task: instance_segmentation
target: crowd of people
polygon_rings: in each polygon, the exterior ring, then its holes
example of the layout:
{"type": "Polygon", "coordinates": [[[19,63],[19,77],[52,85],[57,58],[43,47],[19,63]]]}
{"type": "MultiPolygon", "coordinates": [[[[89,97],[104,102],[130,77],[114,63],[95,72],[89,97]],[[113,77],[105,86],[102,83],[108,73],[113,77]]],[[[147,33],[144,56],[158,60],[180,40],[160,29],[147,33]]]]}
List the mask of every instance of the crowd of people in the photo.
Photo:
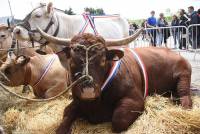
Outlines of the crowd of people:
{"type": "MultiPolygon", "coordinates": [[[[147,19],[142,22],[141,27],[149,28],[150,29],[146,30],[144,34],[148,34],[148,35],[150,38],[150,42],[152,46],[161,46],[163,43],[167,48],[167,39],[171,36],[173,36],[174,44],[174,48],[185,49],[186,49],[187,45],[187,41],[186,39],[187,35],[186,34],[187,31],[185,27],[187,27],[193,24],[200,24],[200,10],[199,8],[196,12],[193,6],[189,6],[191,7],[188,7],[188,11],[187,13],[184,9],[180,9],[179,14],[177,15],[173,15],[172,17],[172,21],[170,22],[166,20],[166,18],[163,13],[160,13],[158,18],[155,17],[155,11],[152,11],[150,12],[151,16],[147,19]],[[170,27],[168,26],[173,26],[170,28],[163,28],[166,27],[170,27]],[[158,27],[163,27],[161,28],[158,27]]],[[[193,49],[200,48],[200,25],[198,26],[199,25],[195,26],[194,26],[189,29],[189,42],[191,45],[193,49]]],[[[138,28],[132,24],[130,27],[131,28],[138,28]]]]}

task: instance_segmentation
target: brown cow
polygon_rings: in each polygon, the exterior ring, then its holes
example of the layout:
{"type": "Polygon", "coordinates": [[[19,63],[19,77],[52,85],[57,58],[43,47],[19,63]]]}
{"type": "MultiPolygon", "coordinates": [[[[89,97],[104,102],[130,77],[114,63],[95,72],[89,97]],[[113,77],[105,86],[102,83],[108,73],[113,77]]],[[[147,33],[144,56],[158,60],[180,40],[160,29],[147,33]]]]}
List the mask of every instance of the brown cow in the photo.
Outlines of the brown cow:
{"type": "MultiPolygon", "coordinates": [[[[7,60],[2,66],[0,71],[4,72],[4,70],[10,68],[14,68],[18,70],[16,71],[9,76],[10,80],[11,83],[7,83],[6,85],[12,86],[25,85],[23,84],[28,85],[29,84],[33,86],[33,83],[31,83],[41,75],[42,71],[48,62],[49,62],[48,59],[52,57],[52,55],[42,56],[35,52],[35,48],[24,48],[17,51],[15,49],[14,53],[20,55],[24,55],[23,58],[26,58],[31,59],[29,63],[26,64],[30,65],[32,72],[30,77],[36,77],[30,81],[21,81],[24,77],[25,79],[24,73],[24,69],[27,65],[21,66],[23,67],[18,68],[17,62],[15,62],[15,56],[8,56],[11,58],[7,58],[7,60]],[[16,75],[18,73],[21,75],[16,75]]],[[[58,61],[60,60],[56,58],[54,64],[45,76],[45,77],[38,85],[33,87],[33,90],[37,98],[38,97],[43,98],[47,98],[51,97],[56,94],[57,94],[65,88],[67,83],[65,82],[67,81],[66,76],[68,74],[62,73],[65,72],[65,71],[58,61]],[[55,80],[52,80],[51,77],[55,78],[55,80]],[[49,72],[53,70],[55,71],[51,72],[49,72]],[[53,88],[50,87],[52,86],[53,88]]],[[[1,47],[0,49],[9,49],[13,43],[12,36],[12,29],[5,25],[0,25],[0,43],[1,47]]],[[[19,40],[18,45],[21,47],[31,47],[32,45],[30,42],[20,41],[19,40]]],[[[7,51],[3,50],[5,51],[0,51],[0,56],[2,61],[5,61],[7,56],[7,51]]],[[[53,52],[48,46],[43,49],[47,53],[53,53],[53,52]]],[[[3,76],[2,78],[4,82],[6,80],[3,76]]],[[[23,89],[24,92],[26,88],[27,90],[27,86],[23,89]]],[[[37,42],[36,44],[35,42],[35,46],[38,46],[37,42]]],[[[12,47],[16,48],[16,45],[12,47]]]]}
{"type": "MultiPolygon", "coordinates": [[[[65,51],[70,59],[70,64],[72,80],[73,81],[77,80],[80,76],[87,75],[86,80],[80,83],[73,88],[72,87],[73,102],[65,108],[63,121],[57,130],[57,134],[63,134],[70,133],[70,128],[74,120],[80,117],[86,118],[90,123],[98,123],[112,121],[113,132],[120,132],[126,130],[141,114],[144,110],[144,98],[147,94],[147,86],[148,88],[148,95],[151,95],[155,93],[162,94],[169,92],[176,96],[180,97],[180,103],[185,108],[191,108],[192,104],[190,93],[191,66],[184,58],[168,49],[151,47],[147,48],[138,48],[134,49],[125,48],[121,50],[115,47],[109,48],[108,45],[119,45],[119,41],[123,46],[123,40],[113,41],[105,41],[102,37],[89,34],[83,34],[75,36],[71,41],[64,39],[59,39],[48,35],[39,29],[43,37],[50,41],[56,42],[67,45],[69,51],[65,51]],[[110,75],[113,71],[113,65],[118,65],[116,70],[114,70],[114,75],[110,75]],[[106,82],[110,76],[112,76],[104,87],[105,80],[106,82]]],[[[123,39],[129,42],[132,40],[123,39]]]]}
{"type": "Polygon", "coordinates": [[[9,52],[7,58],[7,59],[4,64],[0,67],[0,71],[7,77],[0,75],[0,81],[4,84],[8,86],[17,86],[25,84],[30,85],[33,87],[33,91],[35,96],[41,98],[48,98],[52,97],[56,95],[62,91],[67,87],[67,81],[69,80],[67,77],[67,72],[60,62],[58,56],[54,54],[40,55],[29,57],[24,55],[16,57],[13,52],[9,52]],[[8,77],[9,81],[7,79],[8,77]]]}
{"type": "MultiPolygon", "coordinates": [[[[12,28],[7,26],[8,25],[0,24],[0,47],[1,45],[0,49],[4,49],[5,50],[0,50],[0,66],[2,63],[2,61],[5,61],[7,56],[7,50],[11,48],[17,48],[16,43],[18,43],[19,47],[30,47],[33,45],[29,42],[25,41],[15,41],[17,40],[13,39],[12,34],[12,28]]],[[[19,49],[19,51],[15,51],[17,50],[13,51],[17,54],[23,55],[32,56],[38,55],[39,54],[35,52],[35,48],[22,48],[24,49],[19,49]]],[[[44,47],[46,48],[42,51],[45,51],[47,53],[53,53],[52,49],[48,48],[50,47],[44,47]]],[[[21,92],[26,92],[27,90],[31,90],[30,89],[28,85],[24,85],[23,87],[23,91],[21,92]]],[[[40,44],[36,43],[34,44],[37,46],[40,44]]]]}

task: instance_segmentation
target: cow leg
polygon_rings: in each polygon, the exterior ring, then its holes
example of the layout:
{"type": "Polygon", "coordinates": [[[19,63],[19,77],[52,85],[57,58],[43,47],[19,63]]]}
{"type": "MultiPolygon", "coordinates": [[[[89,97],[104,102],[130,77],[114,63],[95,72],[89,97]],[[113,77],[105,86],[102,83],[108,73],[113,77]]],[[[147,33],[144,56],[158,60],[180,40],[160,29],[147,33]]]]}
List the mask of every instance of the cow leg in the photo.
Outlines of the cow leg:
{"type": "Polygon", "coordinates": [[[191,75],[189,74],[182,74],[184,75],[180,75],[178,79],[177,88],[177,92],[180,98],[180,102],[183,107],[189,109],[187,108],[191,108],[192,106],[192,101],[190,91],[191,75]]]}
{"type": "Polygon", "coordinates": [[[74,120],[75,122],[75,119],[79,116],[78,111],[79,113],[78,106],[73,100],[69,105],[65,108],[62,122],[56,131],[56,134],[70,134],[71,132],[71,130],[70,129],[73,122],[74,120]]]}
{"type": "Polygon", "coordinates": [[[30,87],[28,86],[30,85],[23,85],[22,93],[26,93],[31,91],[30,87]]]}
{"type": "Polygon", "coordinates": [[[66,83],[59,83],[54,86],[48,89],[45,93],[45,98],[50,98],[55,96],[62,92],[62,91],[68,86],[64,84],[66,83]]]}
{"type": "Polygon", "coordinates": [[[118,105],[114,111],[112,119],[112,124],[113,132],[117,132],[118,133],[128,129],[129,126],[141,115],[144,110],[144,101],[142,97],[142,99],[138,99],[138,98],[134,100],[132,99],[126,98],[121,100],[118,105]]]}

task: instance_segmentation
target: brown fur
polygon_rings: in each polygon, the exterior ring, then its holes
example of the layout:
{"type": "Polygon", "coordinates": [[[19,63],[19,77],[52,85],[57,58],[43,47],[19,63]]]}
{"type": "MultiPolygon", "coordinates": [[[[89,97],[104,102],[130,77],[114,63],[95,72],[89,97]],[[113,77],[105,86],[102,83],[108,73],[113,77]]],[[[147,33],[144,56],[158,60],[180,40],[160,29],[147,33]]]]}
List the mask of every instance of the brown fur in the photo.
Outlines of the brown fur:
{"type": "MultiPolygon", "coordinates": [[[[68,74],[65,70],[61,65],[59,59],[56,59],[55,63],[54,64],[44,78],[37,87],[34,87],[33,90],[36,97],[43,98],[48,98],[53,96],[57,94],[61,91],[64,90],[67,85],[67,83],[69,79],[67,78],[68,74]]],[[[52,55],[50,55],[42,56],[35,52],[35,48],[24,48],[26,49],[21,49],[18,51],[14,50],[15,54],[22,55],[28,57],[32,60],[28,63],[31,68],[32,75],[28,77],[31,77],[31,81],[27,84],[33,85],[33,84],[38,78],[41,74],[44,67],[47,63],[49,59],[52,55]]],[[[4,72],[6,68],[11,68],[15,70],[9,77],[11,81],[10,83],[5,83],[6,85],[11,86],[17,86],[25,84],[24,82],[25,74],[25,69],[26,65],[17,65],[14,58],[11,62],[8,58],[6,62],[7,55],[7,51],[0,51],[0,56],[5,63],[1,66],[0,71],[4,72]]],[[[5,34],[9,36],[5,39],[0,37],[3,49],[7,49],[11,47],[12,41],[11,33],[8,29],[10,28],[6,27],[8,26],[0,25],[0,32],[4,33],[5,34]]],[[[21,42],[18,42],[20,47],[30,47],[33,45],[29,42],[25,42],[19,41],[21,42]]],[[[53,52],[51,48],[47,46],[42,49],[48,54],[52,54],[53,52]]],[[[0,77],[1,81],[5,81],[5,80],[2,76],[0,77]]],[[[36,46],[38,46],[38,43],[35,43],[36,46]]]]}
{"type": "MultiPolygon", "coordinates": [[[[114,132],[120,132],[125,130],[140,116],[144,109],[144,83],[142,71],[137,62],[134,58],[132,53],[128,50],[125,50],[124,55],[114,48],[111,49],[106,47],[105,41],[100,37],[89,34],[84,34],[73,37],[70,52],[70,61],[72,81],[76,80],[75,74],[82,71],[84,68],[84,62],[85,54],[84,50],[77,50],[75,44],[81,44],[88,47],[98,42],[98,49],[93,50],[88,54],[91,56],[99,54],[93,61],[90,61],[89,68],[89,75],[93,77],[94,80],[92,86],[94,89],[95,99],[86,99],[81,95],[86,91],[82,91],[83,87],[88,87],[89,85],[81,83],[72,89],[73,101],[71,104],[66,107],[63,117],[63,121],[57,130],[57,134],[66,134],[70,133],[70,128],[74,120],[80,117],[87,119],[90,123],[99,123],[108,121],[112,121],[112,127],[114,132]],[[103,83],[107,77],[112,65],[112,59],[117,57],[119,58],[123,56],[120,67],[116,75],[112,81],[102,93],[100,89],[103,83]]],[[[146,67],[149,81],[149,96],[155,93],[160,94],[165,94],[167,97],[171,92],[176,97],[180,97],[180,103],[185,108],[191,108],[192,104],[190,93],[191,67],[189,63],[181,56],[165,48],[158,48],[151,47],[147,48],[136,48],[135,50],[142,59],[146,67]]],[[[86,89],[90,90],[91,88],[86,89]]]]}
{"type": "Polygon", "coordinates": [[[20,63],[16,60],[20,58],[7,59],[5,63],[0,68],[1,71],[9,78],[10,82],[7,82],[1,75],[0,79],[5,85],[10,86],[16,86],[23,85],[25,81],[25,79],[30,79],[29,83],[26,83],[33,87],[33,91],[35,96],[39,98],[48,98],[52,97],[56,95],[62,91],[67,87],[67,83],[68,79],[67,76],[67,71],[62,66],[60,63],[59,59],[57,57],[51,66],[49,71],[48,72],[40,82],[37,86],[33,86],[38,79],[39,79],[43,72],[45,67],[48,63],[52,57],[52,53],[47,55],[41,55],[30,57],[26,57],[22,63],[20,63]],[[26,74],[28,69],[26,68],[30,68],[31,72],[32,73],[26,74]]]}

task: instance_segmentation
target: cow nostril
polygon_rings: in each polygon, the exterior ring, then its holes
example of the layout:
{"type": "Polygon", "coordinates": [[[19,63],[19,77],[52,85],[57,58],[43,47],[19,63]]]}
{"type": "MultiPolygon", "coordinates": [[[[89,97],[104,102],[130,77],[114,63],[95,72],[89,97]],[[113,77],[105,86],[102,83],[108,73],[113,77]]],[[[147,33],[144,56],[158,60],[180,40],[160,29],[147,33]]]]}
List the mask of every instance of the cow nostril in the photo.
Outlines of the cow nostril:
{"type": "Polygon", "coordinates": [[[6,35],[1,35],[2,38],[6,37],[4,36],[6,35]]]}
{"type": "Polygon", "coordinates": [[[16,29],[15,32],[16,34],[20,34],[21,33],[20,29],[16,29]]]}

